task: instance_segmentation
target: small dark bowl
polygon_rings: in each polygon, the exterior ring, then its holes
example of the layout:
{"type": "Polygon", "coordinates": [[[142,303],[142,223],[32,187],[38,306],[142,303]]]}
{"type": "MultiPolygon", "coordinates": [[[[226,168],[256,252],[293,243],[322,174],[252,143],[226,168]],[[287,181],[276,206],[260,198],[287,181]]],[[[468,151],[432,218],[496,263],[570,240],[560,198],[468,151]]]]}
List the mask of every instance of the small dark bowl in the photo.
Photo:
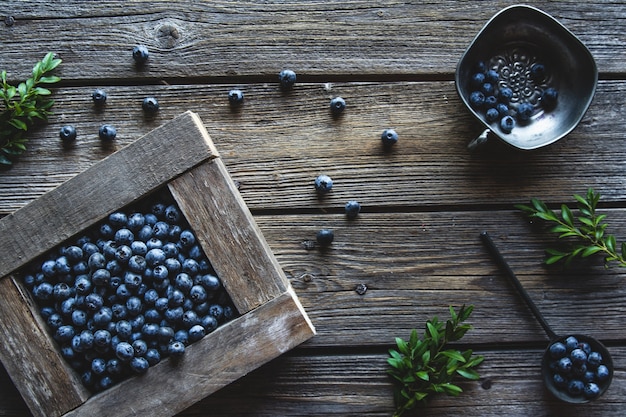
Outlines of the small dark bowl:
{"type": "Polygon", "coordinates": [[[555,339],[551,341],[544,353],[542,361],[542,373],[545,385],[549,392],[558,399],[567,403],[578,404],[586,403],[597,400],[604,394],[610,385],[613,377],[614,367],[612,359],[606,347],[600,342],[594,338],[585,335],[573,334],[555,339]],[[557,387],[553,381],[552,374],[550,367],[551,357],[549,350],[550,346],[557,342],[564,342],[569,336],[574,336],[580,342],[585,342],[589,344],[592,350],[600,353],[603,359],[602,363],[608,368],[609,374],[608,378],[604,381],[598,384],[600,391],[598,395],[589,399],[583,395],[577,396],[573,396],[564,390],[557,387]]]}
{"type": "MultiPolygon", "coordinates": [[[[548,14],[529,6],[517,5],[503,9],[490,20],[477,35],[457,64],[455,81],[458,94],[469,110],[486,128],[482,135],[483,139],[472,142],[469,147],[475,147],[480,142],[484,142],[489,135],[494,135],[509,145],[522,150],[531,150],[551,144],[568,134],[578,125],[588,108],[595,93],[598,76],[597,67],[592,55],[576,36],[548,14]],[[530,122],[517,124],[509,134],[502,131],[498,122],[488,123],[484,115],[472,108],[468,99],[472,91],[471,78],[479,61],[485,62],[489,68],[498,68],[507,72],[507,79],[499,81],[499,87],[508,86],[518,91],[518,96],[536,106],[530,122]],[[549,85],[558,91],[557,106],[546,112],[537,104],[541,91],[549,85]],[[529,70],[534,63],[544,63],[547,73],[543,84],[529,80],[529,70]]],[[[510,105],[515,106],[516,96],[510,105]]]]}

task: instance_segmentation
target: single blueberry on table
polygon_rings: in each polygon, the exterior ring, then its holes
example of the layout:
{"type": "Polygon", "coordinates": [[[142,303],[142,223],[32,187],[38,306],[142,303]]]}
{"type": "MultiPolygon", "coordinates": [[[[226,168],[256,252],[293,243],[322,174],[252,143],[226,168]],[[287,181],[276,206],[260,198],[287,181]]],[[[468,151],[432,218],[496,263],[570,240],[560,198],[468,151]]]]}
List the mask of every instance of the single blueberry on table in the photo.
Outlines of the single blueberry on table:
{"type": "Polygon", "coordinates": [[[279,78],[280,85],[283,90],[287,90],[292,89],[296,81],[296,74],[294,71],[287,69],[280,71],[278,78],[279,78]]]}
{"type": "Polygon", "coordinates": [[[60,138],[64,144],[68,144],[75,141],[75,140],[77,136],[76,128],[74,126],[70,125],[65,125],[67,126],[64,126],[60,129],[59,134],[60,138]]]}
{"type": "Polygon", "coordinates": [[[112,126],[107,124],[100,126],[99,133],[99,137],[102,141],[106,142],[110,142],[114,140],[115,140],[117,133],[116,128],[112,126]]]}
{"type": "Polygon", "coordinates": [[[231,89],[228,94],[228,98],[230,105],[234,107],[238,106],[242,104],[244,100],[244,94],[241,90],[237,89],[231,89]]]}
{"type": "Polygon", "coordinates": [[[330,100],[330,109],[332,114],[336,116],[340,114],[344,111],[346,107],[346,103],[344,99],[341,97],[336,97],[330,100]]]}
{"type": "Polygon", "coordinates": [[[505,133],[510,133],[513,129],[515,126],[515,120],[512,116],[508,115],[503,117],[500,121],[500,126],[501,130],[505,133]]]}
{"type": "Polygon", "coordinates": [[[470,94],[469,100],[471,107],[476,108],[474,109],[479,109],[483,107],[485,103],[485,94],[480,91],[475,91],[470,94]]]}
{"type": "Polygon", "coordinates": [[[132,56],[136,64],[140,65],[144,64],[148,59],[149,57],[149,52],[146,46],[142,45],[138,45],[133,48],[132,52],[132,56]]]}
{"type": "Polygon", "coordinates": [[[142,108],[144,112],[151,115],[156,113],[159,109],[159,105],[158,100],[154,97],[145,97],[142,103],[142,108]]]}
{"type": "Polygon", "coordinates": [[[107,97],[107,93],[103,90],[101,89],[97,89],[92,92],[92,99],[93,101],[96,106],[102,106],[106,103],[107,97]]]}
{"type": "Polygon", "coordinates": [[[357,217],[360,212],[361,208],[361,206],[359,202],[352,200],[348,201],[345,205],[345,211],[346,215],[349,219],[353,219],[357,217]]]}
{"type": "Polygon", "coordinates": [[[395,144],[398,140],[398,136],[397,132],[393,129],[386,129],[382,132],[381,136],[381,140],[384,147],[390,147],[395,144]]]}
{"type": "Polygon", "coordinates": [[[317,232],[316,237],[317,242],[320,246],[324,247],[328,246],[333,242],[334,238],[334,233],[332,230],[328,229],[322,229],[317,232]]]}
{"type": "Polygon", "coordinates": [[[322,174],[322,175],[317,176],[314,183],[316,191],[320,194],[325,194],[331,191],[331,190],[333,186],[333,180],[327,175],[322,174]]]}

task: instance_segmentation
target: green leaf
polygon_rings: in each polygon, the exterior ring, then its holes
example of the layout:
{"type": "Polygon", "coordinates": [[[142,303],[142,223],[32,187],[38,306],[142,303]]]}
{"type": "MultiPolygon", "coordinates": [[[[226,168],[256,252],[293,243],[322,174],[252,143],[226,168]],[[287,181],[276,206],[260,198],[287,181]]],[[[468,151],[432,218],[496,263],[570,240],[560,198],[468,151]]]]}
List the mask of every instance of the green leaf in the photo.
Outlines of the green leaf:
{"type": "Polygon", "coordinates": [[[439,333],[435,327],[431,322],[427,322],[426,324],[428,332],[429,335],[436,344],[439,342],[439,333]]]}
{"type": "Polygon", "coordinates": [[[40,87],[36,87],[34,90],[35,93],[39,95],[50,95],[51,93],[51,91],[47,89],[40,87]]]}
{"type": "Polygon", "coordinates": [[[462,389],[456,385],[449,383],[443,383],[445,384],[440,384],[440,386],[446,393],[447,394],[453,396],[458,396],[461,392],[462,394],[462,389]]]}
{"type": "Polygon", "coordinates": [[[566,224],[572,227],[573,227],[573,216],[571,211],[567,205],[563,204],[562,206],[561,204],[561,216],[566,224]]]}
{"type": "Polygon", "coordinates": [[[13,126],[18,129],[26,131],[28,128],[26,124],[22,120],[18,119],[13,119],[9,121],[9,124],[13,126]]]}
{"type": "Polygon", "coordinates": [[[461,353],[455,350],[446,350],[439,352],[443,355],[447,357],[458,361],[464,363],[466,362],[466,360],[461,353]]]}
{"type": "Polygon", "coordinates": [[[419,371],[416,373],[416,377],[420,379],[425,381],[429,381],[430,379],[430,377],[427,371],[419,371]]]}
{"type": "Polygon", "coordinates": [[[479,374],[474,370],[470,369],[466,369],[460,368],[456,370],[457,373],[467,379],[474,380],[476,380],[480,378],[479,374]]]}
{"type": "Polygon", "coordinates": [[[61,79],[60,77],[56,76],[43,76],[45,77],[41,77],[39,80],[40,83],[50,84],[59,82],[61,79]]]}
{"type": "Polygon", "coordinates": [[[583,251],[581,256],[584,258],[590,256],[603,250],[602,247],[596,246],[590,246],[586,248],[583,251]]]}

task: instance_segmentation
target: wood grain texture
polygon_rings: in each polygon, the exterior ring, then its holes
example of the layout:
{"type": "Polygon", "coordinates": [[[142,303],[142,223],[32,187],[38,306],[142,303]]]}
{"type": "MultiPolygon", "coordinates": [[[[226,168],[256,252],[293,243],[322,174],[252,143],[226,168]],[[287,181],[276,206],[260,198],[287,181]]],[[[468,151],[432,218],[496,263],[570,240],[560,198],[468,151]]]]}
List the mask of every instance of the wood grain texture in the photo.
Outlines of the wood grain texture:
{"type": "Polygon", "coordinates": [[[2,342],[0,346],[0,359],[11,376],[16,386],[22,394],[28,397],[30,410],[35,417],[56,417],[81,404],[89,397],[89,393],[83,386],[77,373],[69,366],[61,355],[55,342],[49,337],[46,325],[41,318],[37,308],[24,288],[18,284],[12,276],[0,280],[0,331],[2,335],[2,342]]]}
{"type": "MultiPolygon", "coordinates": [[[[3,14],[13,16],[16,24],[0,26],[4,49],[0,61],[0,68],[12,68],[14,76],[28,74],[34,63],[47,51],[56,51],[65,62],[59,72],[66,80],[123,80],[253,76],[275,81],[277,73],[285,66],[295,69],[304,81],[309,77],[418,77],[433,76],[450,78],[461,55],[485,23],[500,9],[515,3],[510,1],[422,1],[416,2],[388,1],[383,4],[361,0],[313,2],[255,1],[218,1],[212,2],[178,1],[175,8],[168,1],[100,2],[97,7],[75,0],[60,5],[43,1],[13,2],[2,9],[3,14]],[[130,50],[137,44],[145,44],[151,52],[149,63],[141,70],[135,69],[130,50]]],[[[621,2],[598,1],[581,3],[575,0],[554,2],[530,0],[526,2],[549,13],[580,38],[589,48],[598,61],[600,71],[611,73],[623,72],[626,55],[624,8],[621,2]]]]}
{"type": "Polygon", "coordinates": [[[240,314],[244,314],[271,300],[289,289],[288,281],[240,195],[221,160],[216,158],[195,168],[169,183],[169,188],[178,205],[181,209],[214,268],[240,314]]]}
{"type": "Polygon", "coordinates": [[[16,256],[4,256],[0,261],[0,277],[4,276],[92,225],[112,212],[137,200],[198,163],[216,156],[217,152],[209,142],[196,116],[191,113],[187,113],[122,149],[104,159],[97,165],[51,190],[32,203],[0,220],[0,253],[12,253],[16,256]]]}
{"type": "Polygon", "coordinates": [[[314,335],[314,330],[303,317],[303,313],[292,291],[288,291],[265,303],[256,309],[220,327],[200,341],[188,347],[183,358],[176,362],[169,358],[152,367],[144,376],[129,379],[89,399],[79,408],[66,414],[65,417],[93,416],[107,417],[122,416],[169,416],[181,411],[233,381],[293,348],[314,335]]]}
{"type": "Polygon", "coordinates": [[[221,156],[250,210],[332,209],[353,198],[370,207],[387,208],[485,207],[486,202],[501,209],[537,196],[555,204],[571,201],[571,194],[585,192],[590,185],[603,194],[603,203],[618,204],[626,201],[623,179],[626,143],[626,121],[620,116],[625,108],[621,98],[626,94],[626,83],[619,81],[601,81],[591,106],[579,126],[563,140],[537,152],[518,152],[495,140],[473,154],[465,147],[482,129],[470,116],[459,99],[452,82],[342,83],[319,83],[299,85],[292,93],[283,96],[276,85],[253,84],[117,87],[109,89],[109,104],[104,112],[97,113],[90,105],[91,88],[62,89],[56,92],[55,114],[48,125],[33,134],[28,151],[12,169],[0,172],[0,213],[8,214],[110,154],[112,150],[102,149],[97,136],[99,126],[108,121],[118,128],[118,147],[126,145],[179,114],[181,108],[190,109],[199,115],[220,151],[221,156]],[[336,182],[333,190],[325,199],[318,199],[313,188],[314,178],[321,173],[329,174],[336,182]],[[65,150],[59,143],[58,130],[65,124],[75,124],[79,134],[75,147],[65,150]],[[155,119],[144,119],[140,101],[147,95],[157,96],[162,108],[155,119]],[[386,127],[394,127],[401,138],[391,153],[385,153],[380,145],[380,135],[386,127]],[[230,111],[226,94],[233,87],[243,88],[246,95],[244,106],[238,111],[230,111]],[[336,120],[330,116],[329,102],[336,94],[345,97],[347,104],[346,113],[336,120]]]}

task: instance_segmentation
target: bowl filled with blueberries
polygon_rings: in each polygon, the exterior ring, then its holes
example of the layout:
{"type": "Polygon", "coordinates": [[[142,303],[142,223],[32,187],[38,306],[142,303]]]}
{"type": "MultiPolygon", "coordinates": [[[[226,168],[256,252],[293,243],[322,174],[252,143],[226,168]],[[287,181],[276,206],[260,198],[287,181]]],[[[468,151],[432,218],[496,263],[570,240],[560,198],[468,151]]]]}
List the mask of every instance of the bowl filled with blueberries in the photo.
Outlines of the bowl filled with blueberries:
{"type": "Polygon", "coordinates": [[[591,53],[577,37],[554,18],[533,6],[515,5],[504,9],[491,18],[474,39],[457,64],[455,76],[456,89],[461,99],[471,113],[484,127],[483,132],[467,146],[473,151],[492,137],[496,137],[516,149],[532,150],[552,144],[567,135],[580,123],[594,96],[598,78],[597,66],[591,53]]]}

